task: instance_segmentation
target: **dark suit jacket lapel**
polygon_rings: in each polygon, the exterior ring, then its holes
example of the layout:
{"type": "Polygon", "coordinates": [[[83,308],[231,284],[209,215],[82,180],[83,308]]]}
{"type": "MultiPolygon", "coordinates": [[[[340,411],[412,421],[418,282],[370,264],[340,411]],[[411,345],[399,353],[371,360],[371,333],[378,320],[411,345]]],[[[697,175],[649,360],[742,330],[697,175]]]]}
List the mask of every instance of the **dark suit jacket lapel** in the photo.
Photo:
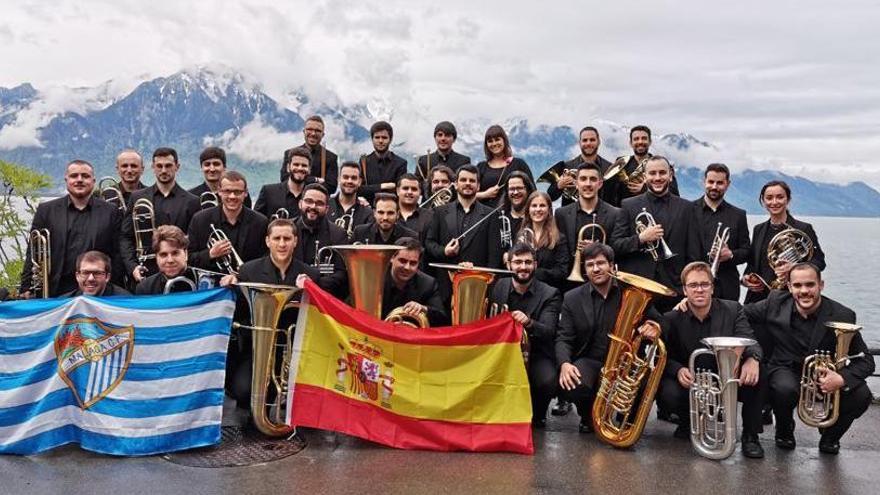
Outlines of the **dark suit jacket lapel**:
{"type": "Polygon", "coordinates": [[[567,232],[570,232],[572,237],[568,239],[570,251],[575,252],[577,244],[576,219],[576,214],[579,207],[578,203],[572,203],[576,206],[567,210],[566,209],[564,220],[566,223],[566,228],[567,232]]]}
{"type": "Polygon", "coordinates": [[[753,266],[756,273],[759,269],[761,255],[760,251],[767,233],[770,222],[769,220],[758,225],[755,232],[755,236],[753,244],[755,254],[753,260],[753,266]]]}

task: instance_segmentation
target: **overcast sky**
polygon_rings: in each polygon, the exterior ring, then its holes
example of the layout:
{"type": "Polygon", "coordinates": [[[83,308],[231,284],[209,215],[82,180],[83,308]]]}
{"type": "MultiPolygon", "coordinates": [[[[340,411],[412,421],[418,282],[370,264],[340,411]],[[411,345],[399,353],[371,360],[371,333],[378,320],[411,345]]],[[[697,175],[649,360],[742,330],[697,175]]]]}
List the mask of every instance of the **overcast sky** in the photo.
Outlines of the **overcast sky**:
{"type": "Polygon", "coordinates": [[[298,87],[315,100],[370,104],[379,114],[391,114],[397,124],[478,118],[497,121],[522,116],[532,123],[567,124],[577,128],[600,119],[628,125],[647,123],[658,133],[687,132],[729,150],[732,164],[773,168],[835,182],[860,179],[880,188],[880,28],[880,7],[869,1],[823,2],[812,1],[730,2],[684,1],[448,1],[427,3],[408,1],[360,2],[325,1],[261,2],[100,1],[3,3],[0,25],[0,87],[32,82],[38,89],[61,85],[96,85],[113,78],[121,91],[145,77],[163,76],[194,65],[222,64],[242,71],[278,98],[298,87]]]}

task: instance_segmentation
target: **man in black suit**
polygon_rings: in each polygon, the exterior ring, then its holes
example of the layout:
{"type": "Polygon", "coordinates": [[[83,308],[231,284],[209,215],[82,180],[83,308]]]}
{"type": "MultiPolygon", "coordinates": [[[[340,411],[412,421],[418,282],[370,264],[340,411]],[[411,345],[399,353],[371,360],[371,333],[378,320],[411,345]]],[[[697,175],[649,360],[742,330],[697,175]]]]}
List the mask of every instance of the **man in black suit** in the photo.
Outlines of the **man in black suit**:
{"type": "MultiPolygon", "coordinates": [[[[189,242],[183,231],[174,225],[162,225],[157,228],[152,239],[152,250],[156,255],[158,272],[143,279],[136,287],[135,294],[140,295],[154,295],[166,293],[166,287],[168,293],[185,292],[197,289],[197,276],[189,267],[187,262],[189,242]]],[[[220,279],[219,285],[226,287],[233,283],[235,279],[233,275],[226,275],[220,279]]]]}
{"type": "MultiPolygon", "coordinates": [[[[141,156],[136,150],[130,149],[125,149],[116,156],[116,169],[121,192],[127,208],[131,206],[130,198],[132,192],[146,187],[140,180],[144,171],[143,161],[141,156]]],[[[111,197],[110,192],[106,192],[102,195],[105,200],[111,197]]]]}
{"type": "Polygon", "coordinates": [[[405,247],[392,256],[388,275],[385,279],[383,295],[382,314],[385,318],[394,309],[402,307],[405,314],[415,317],[426,315],[431,326],[440,326],[448,323],[448,317],[443,308],[443,304],[440,297],[437,283],[435,279],[419,270],[423,248],[417,239],[410,237],[402,237],[395,242],[396,245],[405,247]]]}
{"type": "Polygon", "coordinates": [[[340,168],[340,186],[338,194],[331,198],[328,213],[329,219],[345,230],[347,234],[353,233],[355,227],[371,223],[373,219],[373,212],[369,205],[361,204],[361,200],[357,197],[358,191],[362,183],[359,165],[355,162],[345,161],[340,168]]]}
{"type": "MultiPolygon", "coordinates": [[[[597,165],[601,177],[605,174],[612,164],[598,154],[601,142],[598,130],[592,126],[586,126],[579,132],[579,142],[580,154],[567,161],[559,162],[552,167],[560,177],[555,183],[551,183],[547,190],[548,195],[555,201],[562,195],[564,190],[571,188],[575,188],[575,199],[562,197],[562,206],[577,202],[578,193],[577,189],[578,183],[577,178],[563,173],[564,170],[578,170],[583,163],[593,163],[597,165]]],[[[602,199],[608,201],[605,197],[607,191],[604,187],[599,194],[602,199]]]]}
{"type": "Polygon", "coordinates": [[[312,264],[317,261],[321,264],[326,264],[328,257],[332,257],[330,270],[326,274],[322,273],[317,283],[321,288],[329,292],[339,299],[344,299],[348,292],[348,284],[346,268],[342,256],[329,250],[325,250],[321,255],[319,261],[317,254],[321,248],[336,245],[346,245],[350,243],[345,231],[328,220],[327,215],[329,196],[322,185],[314,183],[305,186],[299,206],[301,214],[295,222],[298,233],[298,241],[295,247],[294,257],[306,264],[312,264]]]}
{"type": "Polygon", "coordinates": [[[534,278],[537,263],[534,249],[525,243],[517,243],[508,252],[507,268],[514,272],[513,276],[498,280],[491,293],[490,302],[501,308],[507,308],[515,321],[523,326],[523,331],[527,333],[530,346],[528,366],[528,373],[533,413],[532,424],[541,428],[545,425],[547,409],[550,402],[557,392],[557,377],[554,347],[562,297],[559,290],[534,278]]]}
{"type": "Polygon", "coordinates": [[[398,202],[399,216],[398,223],[416,232],[420,241],[424,243],[424,239],[433,214],[433,210],[430,205],[420,208],[419,204],[421,193],[422,184],[417,176],[413,174],[408,173],[401,176],[398,181],[396,191],[398,202]]]}
{"type": "MultiPolygon", "coordinates": [[[[830,352],[837,360],[845,356],[836,356],[836,334],[825,326],[828,322],[856,323],[856,315],[850,308],[822,295],[824,284],[819,269],[811,262],[795,264],[789,273],[788,291],[771,291],[767,299],[745,306],[746,315],[753,327],[765,333],[772,349],[767,351],[769,357],[762,380],[773,408],[776,424],[775,442],[778,448],[790,450],[795,448],[793,411],[798,403],[804,359],[816,350],[830,352]]],[[[841,364],[837,371],[827,371],[819,381],[819,387],[824,394],[840,392],[839,417],[832,426],[820,429],[819,451],[828,454],[838,454],[840,440],[855,420],[865,412],[871,403],[872,396],[865,379],[874,373],[875,364],[861,335],[856,333],[846,355],[866,354],[841,364]]]]}
{"type": "MultiPolygon", "coordinates": [[[[187,191],[200,198],[200,203],[204,209],[211,207],[210,202],[216,199],[218,206],[220,201],[219,193],[221,185],[221,179],[227,168],[227,159],[225,151],[221,148],[212,146],[206,148],[200,153],[199,160],[204,179],[203,183],[187,191]],[[213,193],[213,196],[204,194],[208,192],[213,193]]],[[[243,205],[248,208],[252,207],[250,196],[246,194],[243,205]]]]}
{"type": "Polygon", "coordinates": [[[717,230],[719,237],[725,228],[729,229],[729,239],[721,248],[715,284],[714,297],[738,302],[740,294],[740,277],[736,266],[747,262],[750,249],[748,226],[745,211],[730,204],[723,198],[730,184],[730,173],[727,165],[716,163],[708,165],[704,173],[704,196],[694,201],[694,220],[698,235],[691,240],[698,245],[690,250],[697,253],[705,253],[706,259],[711,265],[716,253],[711,250],[717,230]]]}
{"type": "Polygon", "coordinates": [[[248,197],[246,177],[236,171],[228,171],[223,174],[218,191],[221,205],[201,211],[194,215],[189,227],[188,237],[190,242],[189,257],[189,264],[204,269],[230,273],[238,270],[238,259],[244,262],[264,256],[266,249],[264,240],[268,219],[260,213],[244,206],[244,200],[248,197]],[[209,243],[214,228],[224,234],[229,239],[209,243]]]}
{"type": "Polygon", "coordinates": [[[83,295],[102,297],[120,295],[131,295],[130,292],[117,285],[110,282],[111,272],[111,260],[107,255],[99,251],[88,251],[77,256],[76,278],[78,285],[77,289],[61,296],[64,297],[75,297],[83,295]]]}
{"type": "Polygon", "coordinates": [[[436,125],[434,131],[434,138],[437,150],[417,158],[416,174],[422,181],[422,188],[426,198],[430,196],[432,170],[438,166],[447,166],[454,172],[463,165],[471,163],[470,157],[456,152],[452,149],[457,137],[457,130],[451,122],[443,121],[436,125]]]}
{"type": "MultiPolygon", "coordinates": [[[[322,143],[325,128],[323,119],[317,115],[312,115],[306,119],[303,131],[305,142],[301,147],[308,149],[310,161],[310,166],[307,183],[316,182],[323,185],[331,195],[336,191],[338,170],[337,168],[338,158],[336,154],[326,148],[322,143]]],[[[280,183],[286,182],[290,172],[288,167],[291,153],[294,147],[285,151],[280,172],[280,183]]]]}
{"type": "Polygon", "coordinates": [[[375,198],[373,211],[374,221],[369,224],[358,225],[354,230],[351,241],[363,244],[393,244],[399,239],[405,237],[418,239],[418,233],[402,225],[397,222],[399,217],[397,199],[392,193],[378,193],[375,198]]]}
{"type": "MultiPolygon", "coordinates": [[[[620,165],[627,175],[631,175],[638,165],[653,156],[649,150],[652,143],[651,129],[644,125],[637,125],[630,129],[630,145],[633,151],[633,155],[622,156],[617,158],[613,165],[620,165]]],[[[632,179],[623,183],[618,176],[615,174],[607,178],[606,190],[604,199],[615,206],[620,207],[624,199],[641,194],[646,190],[646,177],[632,179]]],[[[678,187],[672,166],[670,164],[670,180],[669,189],[671,194],[679,196],[678,187]]]]}
{"type": "MultiPolygon", "coordinates": [[[[117,255],[117,243],[122,213],[116,206],[93,196],[95,181],[94,168],[89,162],[75,159],[66,166],[65,177],[67,195],[39,204],[31,224],[31,231],[47,229],[49,233],[49,251],[48,296],[52,297],[77,289],[78,285],[75,277],[77,256],[87,251],[97,250],[113,258],[117,255]]],[[[23,298],[41,296],[33,291],[32,263],[30,249],[26,254],[21,276],[20,293],[23,298]]]]}
{"type": "Polygon", "coordinates": [[[393,138],[393,128],[388,122],[380,121],[373,124],[370,129],[371,138],[374,150],[369,155],[365,155],[360,158],[360,163],[362,171],[363,183],[360,193],[368,202],[372,203],[377,192],[394,192],[398,179],[407,171],[407,161],[393,153],[389,148],[393,138]]]}
{"type": "MultiPolygon", "coordinates": [[[[598,390],[600,373],[608,348],[608,334],[612,333],[621,303],[622,291],[611,276],[614,264],[614,252],[609,246],[599,243],[591,243],[582,250],[584,276],[589,282],[565,293],[562,305],[560,322],[555,341],[556,362],[559,366],[559,382],[563,398],[575,404],[580,418],[580,432],[589,432],[593,431],[591,419],[592,406],[598,390]]],[[[660,334],[653,325],[641,325],[638,330],[644,337],[655,338],[660,334]]],[[[645,317],[659,323],[662,317],[655,309],[649,308],[645,317]]]]}
{"type": "Polygon", "coordinates": [[[274,184],[267,184],[262,187],[255,204],[254,209],[270,219],[275,218],[286,218],[295,219],[300,213],[299,206],[309,172],[309,153],[305,148],[299,147],[288,150],[288,178],[282,182],[274,184]]]}
{"type": "MultiPolygon", "coordinates": [[[[176,175],[179,170],[178,156],[176,150],[169,148],[157,148],[153,153],[152,166],[156,181],[154,185],[132,193],[131,200],[133,206],[139,199],[145,199],[152,204],[155,226],[173,225],[186,232],[193,215],[201,209],[197,197],[183,189],[176,181],[176,175]]],[[[134,283],[139,283],[145,276],[156,273],[156,264],[154,256],[148,260],[138,259],[136,251],[136,242],[131,207],[122,222],[119,240],[119,249],[127,274],[134,283]]],[[[149,235],[143,241],[144,248],[148,251],[152,243],[149,235]]]]}

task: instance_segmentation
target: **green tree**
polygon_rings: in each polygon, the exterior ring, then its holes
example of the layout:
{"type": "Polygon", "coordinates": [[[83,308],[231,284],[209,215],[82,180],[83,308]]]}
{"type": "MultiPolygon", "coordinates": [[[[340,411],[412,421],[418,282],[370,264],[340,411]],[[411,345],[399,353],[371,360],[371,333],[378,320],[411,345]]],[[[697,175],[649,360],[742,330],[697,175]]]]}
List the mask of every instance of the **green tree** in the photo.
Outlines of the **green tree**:
{"type": "Polygon", "coordinates": [[[27,167],[0,160],[0,221],[0,287],[12,289],[19,285],[21,273],[27,247],[28,232],[30,227],[29,220],[33,215],[39,202],[39,193],[51,187],[51,179],[46,175],[34,171],[27,167]]]}

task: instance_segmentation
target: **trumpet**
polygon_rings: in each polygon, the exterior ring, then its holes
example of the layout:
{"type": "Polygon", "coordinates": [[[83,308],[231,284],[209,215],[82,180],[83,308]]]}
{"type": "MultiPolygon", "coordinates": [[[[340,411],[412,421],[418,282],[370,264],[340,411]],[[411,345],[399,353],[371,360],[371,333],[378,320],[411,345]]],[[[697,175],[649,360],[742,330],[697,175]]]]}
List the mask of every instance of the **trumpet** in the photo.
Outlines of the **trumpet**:
{"type": "Polygon", "coordinates": [[[849,365],[850,360],[865,357],[864,353],[848,356],[849,351],[852,340],[862,328],[862,326],[850,323],[840,322],[828,322],[824,325],[835,332],[836,344],[834,357],[828,351],[817,351],[805,359],[803,364],[798,405],[798,416],[806,425],[819,428],[827,428],[834,425],[838,420],[840,409],[840,389],[830,394],[822,392],[818,379],[830,371],[838,372],[844,367],[849,365]]]}
{"type": "Polygon", "coordinates": [[[315,243],[315,256],[313,265],[319,270],[320,275],[331,275],[336,271],[332,261],[333,253],[333,246],[328,246],[320,247],[320,241],[316,240],[315,243]],[[322,253],[329,252],[329,254],[324,258],[322,253]]]}
{"type": "Polygon", "coordinates": [[[289,212],[286,208],[282,207],[277,209],[275,214],[271,215],[270,220],[283,219],[290,219],[290,214],[289,212]]]}
{"type": "Polygon", "coordinates": [[[143,273],[146,272],[145,262],[150,259],[155,259],[155,254],[148,252],[151,242],[152,236],[156,229],[155,220],[155,211],[152,202],[147,198],[140,198],[134,202],[132,209],[132,217],[136,256],[137,257],[139,270],[143,273]]]}
{"type": "Polygon", "coordinates": [[[712,245],[708,254],[708,255],[711,260],[711,274],[714,280],[717,276],[717,272],[720,265],[720,257],[722,248],[727,244],[730,236],[730,227],[724,227],[722,231],[723,226],[722,222],[718,222],[712,245]]]}
{"type": "MultiPolygon", "coordinates": [[[[220,258],[216,262],[218,268],[225,271],[230,274],[237,274],[240,268],[244,263],[230,242],[230,252],[220,258]]],[[[209,251],[216,243],[230,240],[224,231],[217,229],[213,223],[210,224],[211,231],[207,243],[209,251]]]]}
{"type": "Polygon", "coordinates": [[[30,230],[29,239],[29,245],[31,261],[31,292],[35,297],[38,293],[40,298],[49,298],[49,275],[51,268],[51,256],[50,231],[46,228],[30,230]]]}
{"type": "MultiPolygon", "coordinates": [[[[584,241],[588,230],[590,233],[590,242],[597,242],[596,232],[601,236],[598,242],[605,243],[607,236],[605,229],[602,225],[596,222],[596,214],[592,214],[592,223],[585,225],[579,229],[577,238],[578,244],[584,241]]],[[[568,281],[577,282],[584,282],[582,266],[582,253],[581,249],[576,248],[573,265],[572,269],[567,279],[568,281]]]]}
{"type": "Polygon", "coordinates": [[[454,185],[451,184],[436,191],[428,198],[419,204],[418,208],[424,207],[430,204],[433,207],[443,206],[451,201],[454,195],[454,185]]]}
{"type": "Polygon", "coordinates": [[[127,212],[127,208],[121,185],[114,177],[106,176],[99,180],[96,191],[99,196],[109,203],[116,203],[119,210],[124,214],[127,212]]]}
{"type": "MultiPolygon", "coordinates": [[[[768,262],[771,267],[775,267],[785,262],[796,263],[808,260],[812,258],[814,248],[813,243],[809,236],[804,232],[798,229],[788,227],[777,234],[770,240],[767,250],[767,256],[768,262]]],[[[785,277],[777,277],[769,286],[773,289],[782,289],[786,283],[785,277]]]]}
{"type": "Polygon", "coordinates": [[[349,238],[353,235],[353,212],[342,215],[334,221],[335,225],[339,227],[344,230],[349,238]]]}
{"type": "MultiPolygon", "coordinates": [[[[577,168],[564,168],[566,162],[558,162],[545,171],[536,181],[538,183],[546,183],[554,185],[564,176],[569,176],[575,179],[577,178],[577,168]],[[561,166],[562,168],[561,173],[556,170],[561,166]]],[[[573,185],[562,189],[562,196],[569,200],[574,200],[577,196],[577,185],[573,185]]]]}
{"type": "Polygon", "coordinates": [[[201,209],[205,209],[213,207],[217,207],[219,204],[219,200],[217,194],[212,191],[206,191],[201,193],[199,197],[200,205],[201,209]]]}
{"type": "Polygon", "coordinates": [[[499,232],[501,248],[504,249],[509,249],[512,245],[512,228],[510,219],[508,218],[502,210],[498,218],[500,222],[500,228],[499,232]]]}
{"type": "MultiPolygon", "coordinates": [[[[655,262],[670,259],[676,256],[671,250],[662,237],[659,240],[647,243],[644,250],[650,254],[655,262]]],[[[637,215],[635,219],[636,233],[640,234],[647,229],[657,224],[652,214],[648,212],[646,208],[642,208],[642,212],[637,215]]]]}

